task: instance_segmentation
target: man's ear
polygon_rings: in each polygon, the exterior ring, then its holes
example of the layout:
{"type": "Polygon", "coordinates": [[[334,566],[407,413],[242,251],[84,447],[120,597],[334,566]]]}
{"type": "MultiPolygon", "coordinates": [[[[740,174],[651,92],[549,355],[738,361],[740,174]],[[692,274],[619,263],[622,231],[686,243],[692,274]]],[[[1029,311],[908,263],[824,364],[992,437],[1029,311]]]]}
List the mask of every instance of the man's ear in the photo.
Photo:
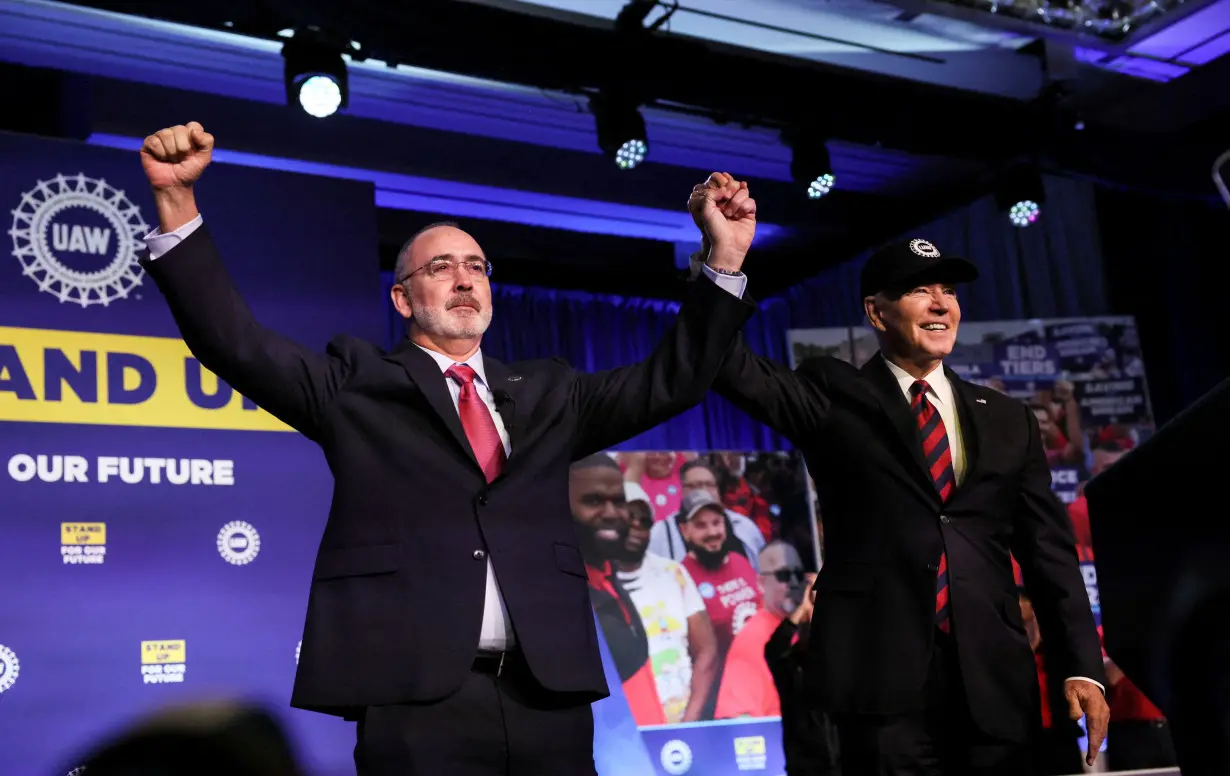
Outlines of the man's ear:
{"type": "Polygon", "coordinates": [[[886,326],[880,314],[877,304],[877,300],[875,296],[866,296],[863,301],[865,315],[870,325],[877,331],[886,331],[886,326]]]}

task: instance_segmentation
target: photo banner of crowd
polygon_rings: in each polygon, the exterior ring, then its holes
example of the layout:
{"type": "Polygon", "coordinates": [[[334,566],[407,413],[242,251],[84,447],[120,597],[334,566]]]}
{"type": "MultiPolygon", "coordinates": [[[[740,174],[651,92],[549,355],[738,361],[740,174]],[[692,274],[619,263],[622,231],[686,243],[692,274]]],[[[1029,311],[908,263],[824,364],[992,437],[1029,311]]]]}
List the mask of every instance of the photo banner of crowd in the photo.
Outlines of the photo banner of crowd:
{"type": "Polygon", "coordinates": [[[650,451],[600,453],[573,464],[570,487],[572,508],[588,570],[593,604],[615,674],[607,679],[621,697],[620,710],[631,717],[656,774],[722,776],[751,772],[784,773],[777,675],[790,674],[799,622],[809,613],[804,593],[818,566],[818,537],[813,529],[814,500],[802,458],[793,452],[650,451]]]}
{"type": "MultiPolygon", "coordinates": [[[[944,363],[963,379],[993,388],[1026,403],[1037,417],[1052,473],[1052,490],[1067,507],[1076,535],[1076,549],[1094,617],[1102,634],[1097,576],[1083,485],[1148,438],[1155,430],[1136,325],[1131,317],[1093,317],[1018,321],[962,322],[954,351],[944,363]]],[[[1166,738],[1149,743],[1162,760],[1174,758],[1162,714],[1107,657],[1112,727],[1103,748],[1115,770],[1129,770],[1143,736],[1166,738]],[[1115,731],[1124,734],[1116,757],[1115,731]]],[[[1042,722],[1047,745],[1056,749],[1056,761],[1080,763],[1076,747],[1085,748],[1084,731],[1069,720],[1062,694],[1062,677],[1048,677],[1045,670],[1045,651],[1020,574],[1014,561],[1024,620],[1038,666],[1043,701],[1042,722]]],[[[790,330],[787,336],[792,367],[809,357],[827,355],[861,366],[878,351],[875,337],[867,327],[790,330]]],[[[817,514],[817,523],[823,526],[823,514],[817,514]]]]}

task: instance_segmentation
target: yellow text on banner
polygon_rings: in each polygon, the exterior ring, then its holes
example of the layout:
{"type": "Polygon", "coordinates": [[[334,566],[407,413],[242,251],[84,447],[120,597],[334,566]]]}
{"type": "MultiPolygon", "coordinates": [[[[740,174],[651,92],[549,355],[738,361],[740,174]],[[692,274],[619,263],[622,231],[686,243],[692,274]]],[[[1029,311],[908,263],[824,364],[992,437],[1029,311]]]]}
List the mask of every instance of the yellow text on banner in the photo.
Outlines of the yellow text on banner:
{"type": "Polygon", "coordinates": [[[0,327],[0,421],[260,431],[289,431],[293,430],[230,388],[194,359],[182,339],[10,327],[0,327]]]}

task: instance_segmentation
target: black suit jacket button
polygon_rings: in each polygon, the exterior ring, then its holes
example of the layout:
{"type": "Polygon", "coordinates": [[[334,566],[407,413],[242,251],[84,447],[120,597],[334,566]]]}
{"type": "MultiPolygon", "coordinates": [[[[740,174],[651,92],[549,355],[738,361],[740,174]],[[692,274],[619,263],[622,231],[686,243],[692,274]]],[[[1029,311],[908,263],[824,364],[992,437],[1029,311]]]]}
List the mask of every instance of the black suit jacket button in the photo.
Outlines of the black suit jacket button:
{"type": "Polygon", "coordinates": [[[486,554],[483,550],[479,549],[473,552],[473,559],[481,561],[486,558],[486,554]]]}
{"type": "Polygon", "coordinates": [[[951,522],[951,518],[946,515],[941,515],[940,518],[941,523],[946,524],[950,523],[951,522]]]}
{"type": "Polygon", "coordinates": [[[477,499],[478,506],[486,506],[488,503],[488,498],[486,494],[480,494],[477,499]]]}
{"type": "Polygon", "coordinates": [[[934,573],[938,573],[938,564],[928,564],[926,568],[929,572],[934,573]]]}

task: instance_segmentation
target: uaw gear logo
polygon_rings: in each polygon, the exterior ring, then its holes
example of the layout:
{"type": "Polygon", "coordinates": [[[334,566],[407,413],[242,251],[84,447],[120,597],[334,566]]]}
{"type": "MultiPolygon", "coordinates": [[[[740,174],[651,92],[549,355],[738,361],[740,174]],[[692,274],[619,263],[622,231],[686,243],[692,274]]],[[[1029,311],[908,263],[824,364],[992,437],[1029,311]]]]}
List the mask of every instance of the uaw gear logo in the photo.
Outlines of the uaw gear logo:
{"type": "Polygon", "coordinates": [[[243,521],[232,521],[223,526],[217,537],[217,548],[223,559],[234,565],[245,565],[253,561],[259,552],[261,544],[259,534],[251,524],[243,521]]]}
{"type": "Polygon", "coordinates": [[[100,179],[92,179],[80,173],[75,176],[58,175],[49,181],[39,181],[34,188],[24,193],[17,208],[13,210],[12,254],[22,264],[22,274],[32,280],[41,291],[54,295],[62,303],[108,306],[112,301],[126,298],[143,281],[144,272],[136,260],[142,237],[149,229],[138,209],[123,192],[100,179]]]}
{"type": "Polygon", "coordinates": [[[7,691],[13,686],[17,679],[20,671],[20,667],[18,659],[14,651],[0,643],[0,693],[7,691]]]}
{"type": "Polygon", "coordinates": [[[687,743],[679,739],[674,739],[667,742],[663,747],[660,753],[660,762],[666,773],[672,776],[681,776],[690,770],[693,762],[693,754],[687,743]]]}
{"type": "Polygon", "coordinates": [[[920,256],[927,258],[939,258],[941,254],[938,248],[928,241],[921,239],[914,239],[909,242],[909,247],[911,251],[920,256]]]}

